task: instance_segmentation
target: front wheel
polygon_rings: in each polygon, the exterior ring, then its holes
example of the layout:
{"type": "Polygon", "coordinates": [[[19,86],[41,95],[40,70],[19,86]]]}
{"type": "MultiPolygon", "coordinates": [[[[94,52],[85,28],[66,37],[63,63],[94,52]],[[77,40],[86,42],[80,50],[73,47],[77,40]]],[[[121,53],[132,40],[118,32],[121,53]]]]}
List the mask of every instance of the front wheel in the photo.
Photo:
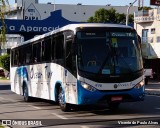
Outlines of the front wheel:
{"type": "Polygon", "coordinates": [[[58,97],[59,105],[62,111],[66,112],[71,110],[71,108],[70,104],[67,104],[65,100],[65,95],[64,91],[60,85],[58,97]]]}

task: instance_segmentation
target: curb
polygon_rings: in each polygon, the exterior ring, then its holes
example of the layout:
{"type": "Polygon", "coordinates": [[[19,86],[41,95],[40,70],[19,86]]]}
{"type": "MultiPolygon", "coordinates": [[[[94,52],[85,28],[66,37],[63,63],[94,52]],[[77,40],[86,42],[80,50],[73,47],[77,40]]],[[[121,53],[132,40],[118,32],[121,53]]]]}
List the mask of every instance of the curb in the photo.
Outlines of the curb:
{"type": "Polygon", "coordinates": [[[0,83],[6,83],[10,84],[10,80],[0,80],[0,83]]]}

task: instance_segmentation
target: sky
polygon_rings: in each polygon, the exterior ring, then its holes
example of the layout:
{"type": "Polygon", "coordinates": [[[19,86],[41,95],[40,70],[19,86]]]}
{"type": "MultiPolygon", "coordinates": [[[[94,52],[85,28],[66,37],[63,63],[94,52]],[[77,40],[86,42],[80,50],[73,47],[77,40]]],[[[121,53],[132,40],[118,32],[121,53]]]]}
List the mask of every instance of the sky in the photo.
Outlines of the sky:
{"type": "MultiPolygon", "coordinates": [[[[73,4],[82,3],[82,5],[104,5],[111,4],[111,6],[125,6],[130,4],[128,3],[132,3],[136,0],[43,0],[39,0],[39,3],[47,3],[49,2],[54,3],[54,1],[55,1],[56,4],[73,4]]],[[[150,0],[144,0],[144,6],[150,6],[150,0]]],[[[9,0],[9,4],[11,5],[15,3],[15,0],[9,0]]],[[[134,5],[134,6],[138,6],[138,0],[137,1],[134,5]]]]}

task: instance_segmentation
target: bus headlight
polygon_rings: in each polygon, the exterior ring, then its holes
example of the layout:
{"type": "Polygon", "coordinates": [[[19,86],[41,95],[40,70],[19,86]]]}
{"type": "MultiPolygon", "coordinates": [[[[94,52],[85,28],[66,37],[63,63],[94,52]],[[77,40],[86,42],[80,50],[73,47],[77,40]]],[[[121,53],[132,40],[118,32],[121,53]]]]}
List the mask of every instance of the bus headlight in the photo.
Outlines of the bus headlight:
{"type": "Polygon", "coordinates": [[[92,92],[97,91],[95,90],[97,89],[92,86],[88,84],[81,82],[81,84],[83,88],[92,92]]]}
{"type": "Polygon", "coordinates": [[[144,80],[143,80],[137,84],[134,88],[139,89],[144,86],[144,80]]]}

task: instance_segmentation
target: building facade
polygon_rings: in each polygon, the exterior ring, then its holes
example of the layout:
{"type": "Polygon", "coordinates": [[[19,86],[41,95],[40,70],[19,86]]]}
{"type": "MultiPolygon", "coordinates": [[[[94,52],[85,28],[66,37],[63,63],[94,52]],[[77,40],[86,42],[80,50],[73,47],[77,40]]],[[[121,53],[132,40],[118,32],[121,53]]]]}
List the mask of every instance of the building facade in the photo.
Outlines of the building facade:
{"type": "MultiPolygon", "coordinates": [[[[78,5],[61,4],[57,4],[47,3],[48,4],[43,3],[39,3],[38,0],[16,0],[14,5],[11,6],[11,12],[12,10],[16,10],[16,13],[14,12],[7,15],[7,18],[14,18],[28,20],[42,20],[47,18],[52,15],[50,13],[56,10],[62,10],[62,16],[67,19],[71,21],[75,21],[84,22],[88,20],[89,18],[89,17],[93,16],[98,9],[103,8],[107,9],[114,8],[118,13],[122,13],[126,14],[128,6],[120,6],[102,5],[83,5],[80,3],[76,4],[78,5]]],[[[132,14],[139,9],[138,8],[137,6],[132,6],[130,9],[129,14],[132,14]]]]}
{"type": "Polygon", "coordinates": [[[141,37],[142,45],[142,51],[144,62],[144,68],[148,68],[152,69],[154,77],[155,78],[159,78],[160,76],[160,8],[156,8],[146,11],[140,11],[135,13],[134,18],[134,27],[137,31],[137,32],[141,37]]]}
{"type": "Polygon", "coordinates": [[[157,9],[153,9],[146,11],[140,11],[135,13],[134,18],[134,27],[137,31],[140,36],[141,36],[142,42],[143,52],[144,58],[149,59],[160,58],[160,49],[159,51],[160,45],[160,13],[160,8],[155,8],[157,9]]]}

